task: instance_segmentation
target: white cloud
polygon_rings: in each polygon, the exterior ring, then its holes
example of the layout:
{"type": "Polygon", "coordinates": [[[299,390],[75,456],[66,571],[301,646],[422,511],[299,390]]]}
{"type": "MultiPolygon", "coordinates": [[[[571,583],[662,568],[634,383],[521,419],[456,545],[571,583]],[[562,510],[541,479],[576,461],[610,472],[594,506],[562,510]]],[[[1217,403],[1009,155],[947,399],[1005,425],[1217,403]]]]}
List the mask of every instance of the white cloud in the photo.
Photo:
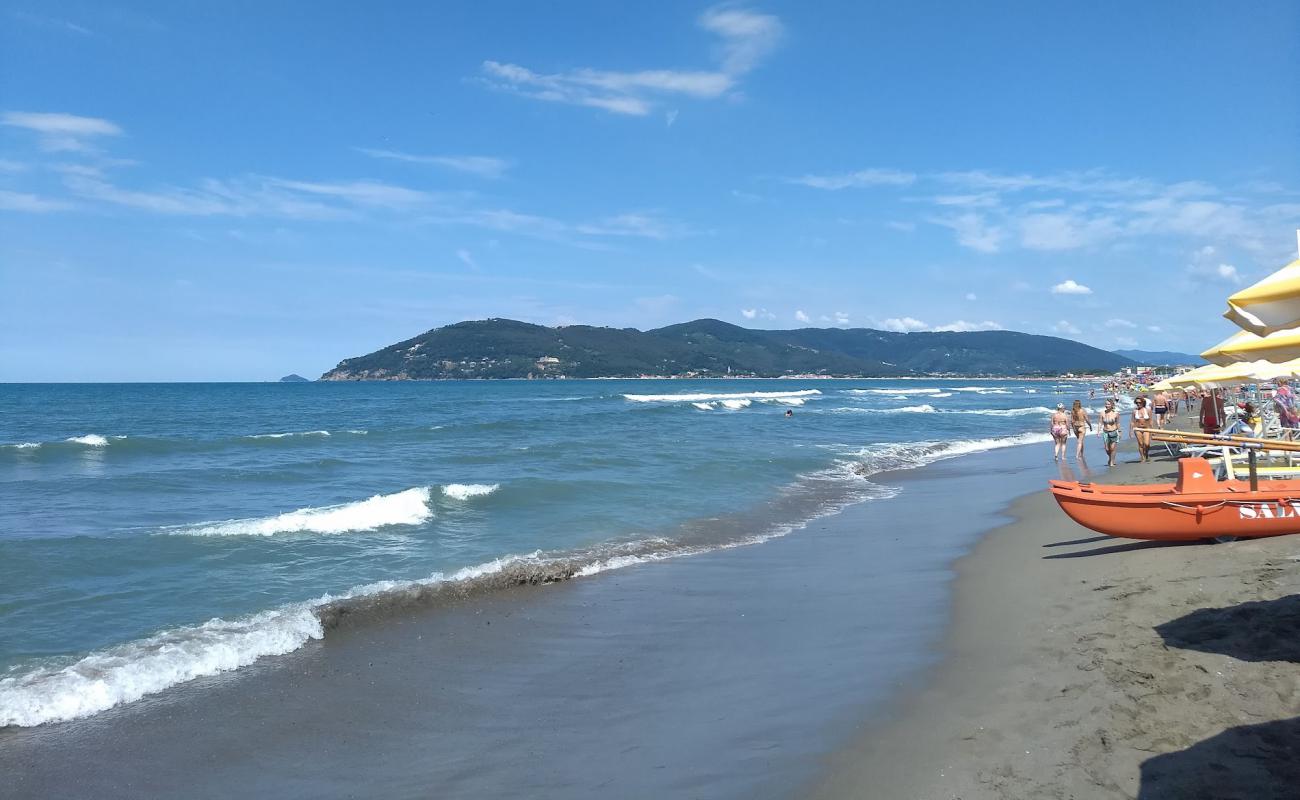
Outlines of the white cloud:
{"type": "Polygon", "coordinates": [[[796,310],[794,315],[795,319],[799,322],[806,323],[810,323],[811,321],[808,315],[802,310],[796,310]]]}
{"type": "Polygon", "coordinates": [[[1234,285],[1238,285],[1242,282],[1242,278],[1235,266],[1229,264],[1222,263],[1218,264],[1194,264],[1188,267],[1188,272],[1191,277],[1210,280],[1234,285]]]}
{"type": "Polygon", "coordinates": [[[1034,250],[1062,250],[1075,249],[1114,237],[1118,229],[1117,223],[1109,217],[1088,219],[1072,213],[1033,213],[1020,218],[1018,222],[1022,247],[1034,250]]]}
{"type": "Polygon", "coordinates": [[[970,322],[963,320],[957,320],[946,324],[936,326],[930,329],[936,332],[968,332],[977,331],[1000,330],[1005,328],[999,323],[987,320],[980,322],[970,322]]]}
{"type": "Polygon", "coordinates": [[[699,99],[714,99],[731,92],[740,78],[752,70],[775,49],[783,34],[783,26],[777,17],[736,7],[718,6],[705,11],[697,23],[720,38],[715,55],[720,67],[712,70],[682,70],[660,69],[632,71],[608,71],[582,68],[556,73],[540,73],[516,64],[487,60],[482,63],[483,82],[492,88],[543,101],[598,108],[612,113],[640,116],[648,114],[663,96],[679,95],[699,99]]]}
{"type": "Polygon", "coordinates": [[[975,301],[978,299],[976,293],[967,293],[964,298],[968,301],[975,301]]]}
{"type": "Polygon", "coordinates": [[[907,186],[916,180],[916,174],[890,169],[871,168],[849,173],[822,175],[807,174],[799,177],[789,179],[789,182],[815,188],[829,190],[840,190],[848,188],[859,188],[877,186],[907,186]]]}
{"type": "Polygon", "coordinates": [[[17,192],[0,189],[0,209],[4,210],[34,213],[43,213],[64,210],[72,208],[72,204],[59,200],[50,199],[27,193],[17,192]]]}
{"type": "Polygon", "coordinates": [[[0,125],[28,130],[37,134],[41,148],[50,152],[70,151],[75,152],[86,152],[94,150],[89,141],[97,137],[122,135],[122,129],[114,123],[104,119],[60,113],[18,112],[6,112],[0,115],[0,125]]]}
{"type": "Polygon", "coordinates": [[[904,317],[900,318],[890,318],[885,320],[882,324],[882,328],[890,331],[903,332],[922,331],[928,329],[929,326],[923,321],[910,317],[904,317]]]}
{"type": "Polygon", "coordinates": [[[1081,295],[1089,295],[1093,293],[1092,289],[1085,285],[1080,284],[1072,279],[1068,279],[1063,282],[1055,285],[1050,290],[1052,294],[1081,295]]]}
{"type": "Polygon", "coordinates": [[[1162,328],[1160,326],[1150,325],[1145,328],[1150,332],[1158,334],[1162,332],[1162,328]]]}
{"type": "Polygon", "coordinates": [[[457,258],[472,269],[478,270],[479,266],[471,253],[471,252],[466,249],[462,248],[456,251],[457,258]]]}
{"type": "Polygon", "coordinates": [[[665,117],[666,127],[672,127],[678,117],[679,113],[678,109],[671,109],[665,113],[665,117]]]}
{"type": "Polygon", "coordinates": [[[1114,329],[1119,328],[1134,329],[1138,326],[1130,320],[1119,318],[1113,318],[1108,320],[1104,323],[1105,327],[1114,329]]]}
{"type": "Polygon", "coordinates": [[[1052,326],[1052,330],[1058,333],[1072,335],[1080,335],[1082,332],[1078,327],[1066,320],[1061,320],[1052,326]]]}
{"type": "Polygon", "coordinates": [[[886,223],[886,227],[903,232],[908,233],[913,232],[916,226],[915,223],[902,221],[890,221],[886,223]]]}
{"type": "Polygon", "coordinates": [[[833,314],[833,320],[836,325],[845,326],[851,324],[850,318],[847,313],[838,311],[833,314]]]}
{"type": "Polygon", "coordinates": [[[435,156],[415,155],[397,151],[368,148],[356,148],[357,151],[373,158],[442,167],[475,175],[486,178],[500,178],[511,166],[510,162],[501,158],[486,156],[435,156]]]}
{"type": "Polygon", "coordinates": [[[959,244],[979,252],[990,253],[998,252],[1005,234],[1002,228],[989,222],[984,215],[972,212],[954,216],[929,218],[928,222],[952,229],[956,233],[959,244]]]}
{"type": "Polygon", "coordinates": [[[758,309],[742,309],[740,313],[745,319],[752,320],[756,318],[758,313],[758,309]]]}

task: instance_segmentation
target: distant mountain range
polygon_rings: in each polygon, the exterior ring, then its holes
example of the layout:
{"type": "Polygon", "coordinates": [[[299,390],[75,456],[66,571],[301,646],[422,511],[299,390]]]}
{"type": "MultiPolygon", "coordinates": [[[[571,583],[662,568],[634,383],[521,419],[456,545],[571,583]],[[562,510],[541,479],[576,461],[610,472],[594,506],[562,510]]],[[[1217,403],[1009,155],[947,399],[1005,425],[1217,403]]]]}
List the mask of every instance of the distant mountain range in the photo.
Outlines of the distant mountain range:
{"type": "Polygon", "coordinates": [[[553,328],[505,319],[460,322],[433,330],[366,355],[343,360],[320,380],[417,380],[487,378],[630,377],[650,375],[683,377],[820,375],[866,377],[892,377],[927,374],[976,375],[1054,375],[1069,372],[1109,373],[1136,363],[1129,358],[1066,339],[1007,331],[900,333],[870,329],[751,330],[714,319],[703,319],[648,331],[575,325],[553,328]]]}
{"type": "Polygon", "coordinates": [[[1113,353],[1143,365],[1152,366],[1200,366],[1209,363],[1199,356],[1182,353],[1167,351],[1117,350],[1113,353]]]}

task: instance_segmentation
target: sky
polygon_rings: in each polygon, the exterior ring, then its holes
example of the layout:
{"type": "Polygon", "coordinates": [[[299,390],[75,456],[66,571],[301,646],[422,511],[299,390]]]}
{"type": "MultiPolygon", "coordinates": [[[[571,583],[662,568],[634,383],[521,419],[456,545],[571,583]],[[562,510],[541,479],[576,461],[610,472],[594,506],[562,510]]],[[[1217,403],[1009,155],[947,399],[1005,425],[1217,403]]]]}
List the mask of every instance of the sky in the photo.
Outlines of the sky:
{"type": "Polygon", "coordinates": [[[1235,331],[1221,315],[1225,296],[1295,259],[1300,215],[1300,3],[1223,3],[676,2],[145,2],[0,0],[0,381],[269,380],[294,371],[314,378],[340,361],[460,320],[505,317],[539,323],[649,328],[707,316],[754,328],[871,327],[905,331],[1007,329],[1074,338],[1099,347],[1200,352],[1235,331]]]}

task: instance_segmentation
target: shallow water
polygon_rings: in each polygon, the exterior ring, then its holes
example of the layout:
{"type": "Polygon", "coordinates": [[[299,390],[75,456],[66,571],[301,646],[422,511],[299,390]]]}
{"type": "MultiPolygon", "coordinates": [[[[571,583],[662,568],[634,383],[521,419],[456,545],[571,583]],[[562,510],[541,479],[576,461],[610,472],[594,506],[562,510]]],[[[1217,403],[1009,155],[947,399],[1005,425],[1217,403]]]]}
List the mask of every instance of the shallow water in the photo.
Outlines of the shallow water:
{"type": "Polygon", "coordinates": [[[197,677],[250,664],[260,656],[290,652],[326,634],[339,615],[378,604],[436,602],[451,584],[459,594],[523,582],[544,582],[643,562],[763,541],[855,501],[893,496],[870,476],[965,453],[1044,439],[1053,384],[1037,382],[784,380],[780,381],[648,381],[0,386],[0,727],[83,717],[197,677]]]}

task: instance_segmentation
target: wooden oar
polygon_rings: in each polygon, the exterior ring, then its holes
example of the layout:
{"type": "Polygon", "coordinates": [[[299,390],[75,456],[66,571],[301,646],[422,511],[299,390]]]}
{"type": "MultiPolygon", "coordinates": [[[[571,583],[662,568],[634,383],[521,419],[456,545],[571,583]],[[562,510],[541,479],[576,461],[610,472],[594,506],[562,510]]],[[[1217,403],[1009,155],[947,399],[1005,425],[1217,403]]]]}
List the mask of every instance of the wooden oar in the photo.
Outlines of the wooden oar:
{"type": "Polygon", "coordinates": [[[1270,439],[1224,434],[1208,434],[1189,431],[1143,428],[1133,428],[1134,432],[1150,434],[1153,440],[1186,443],[1215,444],[1229,446],[1237,446],[1247,449],[1275,450],[1289,452],[1300,452],[1300,441],[1270,439]]]}
{"type": "Polygon", "coordinates": [[[1147,433],[1153,440],[1166,441],[1182,444],[1197,444],[1230,446],[1246,449],[1248,457],[1249,483],[1251,491],[1258,491],[1257,458],[1257,451],[1270,450],[1285,452],[1300,452],[1300,442],[1270,439],[1224,434],[1212,434],[1144,428],[1133,428],[1134,432],[1147,433]]]}

